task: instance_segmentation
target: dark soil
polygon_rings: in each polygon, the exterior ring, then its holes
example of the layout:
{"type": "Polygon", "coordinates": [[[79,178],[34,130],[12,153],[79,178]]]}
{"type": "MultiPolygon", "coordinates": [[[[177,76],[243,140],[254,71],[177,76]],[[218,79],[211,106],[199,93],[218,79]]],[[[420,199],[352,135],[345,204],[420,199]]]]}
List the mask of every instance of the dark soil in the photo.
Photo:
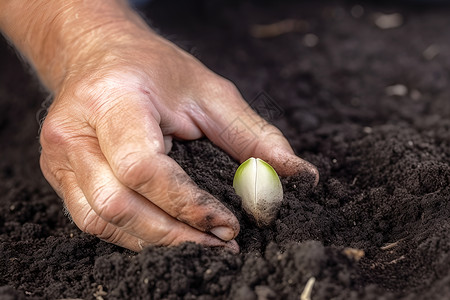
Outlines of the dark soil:
{"type": "Polygon", "coordinates": [[[233,210],[241,222],[242,230],[237,240],[241,247],[240,255],[192,244],[171,248],[151,247],[137,254],[106,243],[79,231],[64,215],[61,203],[39,171],[38,119],[42,116],[41,104],[47,96],[4,41],[0,48],[0,135],[1,147],[0,176],[0,299],[34,298],[139,299],[299,299],[309,278],[316,277],[311,299],[450,299],[450,30],[450,10],[445,7],[369,4],[342,2],[258,2],[206,1],[155,1],[147,9],[150,22],[166,36],[195,55],[209,67],[233,81],[249,102],[263,90],[281,109],[277,116],[266,114],[267,118],[284,132],[298,154],[318,166],[321,176],[320,184],[312,190],[295,177],[282,179],[285,192],[284,202],[275,226],[260,230],[241,211],[239,201],[232,188],[232,177],[239,164],[208,141],[176,142],[171,154],[200,186],[219,198],[233,210]],[[251,35],[254,24],[269,24],[287,19],[300,20],[296,31],[269,38],[257,38],[251,35]],[[397,28],[381,29],[374,24],[375,17],[380,13],[401,13],[404,23],[397,28]],[[407,87],[395,95],[385,88],[397,84],[407,87]]]}

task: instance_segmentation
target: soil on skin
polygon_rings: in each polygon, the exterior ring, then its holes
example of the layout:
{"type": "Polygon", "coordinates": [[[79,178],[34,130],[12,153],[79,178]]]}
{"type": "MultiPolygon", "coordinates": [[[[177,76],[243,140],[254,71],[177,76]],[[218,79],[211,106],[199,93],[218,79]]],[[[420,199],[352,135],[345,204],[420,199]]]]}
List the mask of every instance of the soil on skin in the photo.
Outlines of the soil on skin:
{"type": "Polygon", "coordinates": [[[207,140],[175,143],[171,154],[199,185],[217,197],[235,212],[243,226],[237,240],[241,248],[240,255],[188,243],[174,248],[150,247],[137,254],[106,243],[79,231],[63,213],[61,202],[43,178],[39,169],[38,120],[42,115],[41,103],[47,96],[3,40],[0,50],[0,139],[1,145],[0,176],[0,299],[68,299],[299,299],[309,278],[315,277],[311,299],[450,299],[450,73],[450,11],[444,7],[393,6],[351,2],[317,2],[217,1],[155,1],[147,8],[149,21],[164,35],[192,53],[213,70],[233,81],[249,102],[263,91],[253,104],[270,103],[276,110],[260,112],[284,132],[298,155],[318,166],[321,176],[318,186],[311,190],[300,177],[282,178],[285,196],[278,218],[272,228],[258,229],[241,210],[239,199],[232,190],[232,178],[239,164],[207,140]],[[298,20],[295,31],[268,38],[255,37],[254,25],[278,22],[287,19],[298,20]],[[379,13],[399,13],[402,17],[401,26],[383,30],[374,23],[379,13]]]}

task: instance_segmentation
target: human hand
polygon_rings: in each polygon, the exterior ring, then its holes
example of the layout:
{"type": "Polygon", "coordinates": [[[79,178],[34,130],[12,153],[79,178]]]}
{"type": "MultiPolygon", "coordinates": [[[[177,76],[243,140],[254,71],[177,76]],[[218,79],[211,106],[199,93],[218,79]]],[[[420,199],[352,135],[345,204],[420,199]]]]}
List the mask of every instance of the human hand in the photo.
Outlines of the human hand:
{"type": "MultiPolygon", "coordinates": [[[[241,162],[251,156],[259,157],[270,163],[281,176],[301,172],[310,174],[316,183],[318,179],[317,169],[296,156],[280,131],[262,119],[250,109],[233,84],[208,70],[199,61],[154,33],[141,20],[134,21],[107,22],[72,39],[65,54],[66,68],[54,64],[48,68],[42,60],[34,58],[35,65],[44,82],[55,92],[55,99],[42,126],[41,137],[42,152],[40,161],[43,174],[55,190],[63,199],[76,225],[82,230],[109,242],[137,251],[148,245],[175,245],[189,240],[209,246],[224,246],[238,252],[238,246],[234,240],[239,231],[239,223],[233,214],[213,196],[199,188],[173,159],[166,155],[170,137],[191,140],[205,135],[241,162]],[[235,140],[250,140],[243,150],[235,140]],[[232,123],[233,135],[223,134],[232,123]],[[61,70],[62,76],[54,76],[55,70],[61,70]]],[[[32,48],[28,57],[35,55],[32,48]]]]}
{"type": "Polygon", "coordinates": [[[82,230],[93,234],[105,240],[137,251],[147,244],[172,245],[187,241],[192,241],[211,246],[224,246],[237,249],[235,242],[223,242],[233,240],[239,231],[239,223],[230,211],[211,195],[200,189],[176,163],[168,156],[163,137],[172,136],[183,139],[196,139],[205,134],[220,146],[242,161],[251,156],[260,157],[268,161],[283,175],[294,173],[298,171],[311,172],[316,176],[316,169],[295,156],[286,140],[276,128],[268,124],[248,108],[235,87],[229,82],[209,71],[194,58],[168,42],[150,33],[148,39],[130,40],[131,45],[109,46],[108,50],[86,63],[69,77],[54,102],[43,125],[41,140],[42,146],[41,166],[45,176],[65,201],[74,221],[82,230]],[[250,134],[244,126],[248,126],[258,138],[244,150],[233,149],[234,143],[218,137],[236,118],[240,118],[239,131],[243,136],[250,134]],[[215,234],[218,238],[211,236],[208,232],[215,234]]]}

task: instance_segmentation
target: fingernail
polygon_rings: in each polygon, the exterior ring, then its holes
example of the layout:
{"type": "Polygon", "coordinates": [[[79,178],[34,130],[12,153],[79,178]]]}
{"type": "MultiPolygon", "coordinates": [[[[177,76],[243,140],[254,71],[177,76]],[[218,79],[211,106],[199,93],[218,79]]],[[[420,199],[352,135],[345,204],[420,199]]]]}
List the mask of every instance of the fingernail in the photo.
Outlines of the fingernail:
{"type": "Polygon", "coordinates": [[[173,144],[172,140],[172,136],[163,136],[164,143],[165,149],[165,154],[167,154],[171,151],[173,144]]]}
{"type": "Polygon", "coordinates": [[[312,177],[313,181],[313,185],[314,187],[317,186],[320,176],[317,167],[316,167],[312,164],[308,162],[307,163],[306,170],[309,172],[312,177]]]}
{"type": "Polygon", "coordinates": [[[234,238],[234,232],[231,228],[223,226],[218,226],[220,227],[216,227],[210,230],[211,233],[222,240],[227,241],[228,241],[234,238]]]}

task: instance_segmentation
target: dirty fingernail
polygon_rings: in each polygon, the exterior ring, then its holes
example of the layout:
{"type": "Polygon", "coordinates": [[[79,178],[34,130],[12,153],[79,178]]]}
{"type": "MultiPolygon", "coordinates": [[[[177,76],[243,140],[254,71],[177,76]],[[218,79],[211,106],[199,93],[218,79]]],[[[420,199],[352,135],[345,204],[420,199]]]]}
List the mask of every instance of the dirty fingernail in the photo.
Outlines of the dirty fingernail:
{"type": "Polygon", "coordinates": [[[218,226],[220,227],[216,227],[210,230],[211,233],[221,239],[221,240],[228,241],[234,238],[234,232],[231,228],[223,226],[218,226]]]}
{"type": "Polygon", "coordinates": [[[319,173],[317,168],[313,164],[294,155],[291,155],[292,159],[288,159],[288,165],[292,166],[293,170],[288,171],[289,175],[291,175],[296,174],[301,176],[305,182],[310,182],[313,186],[317,186],[317,185],[319,181],[319,173]]]}
{"type": "Polygon", "coordinates": [[[313,181],[313,186],[317,186],[320,176],[317,167],[309,163],[307,169],[310,174],[313,178],[314,182],[313,181]]]}

